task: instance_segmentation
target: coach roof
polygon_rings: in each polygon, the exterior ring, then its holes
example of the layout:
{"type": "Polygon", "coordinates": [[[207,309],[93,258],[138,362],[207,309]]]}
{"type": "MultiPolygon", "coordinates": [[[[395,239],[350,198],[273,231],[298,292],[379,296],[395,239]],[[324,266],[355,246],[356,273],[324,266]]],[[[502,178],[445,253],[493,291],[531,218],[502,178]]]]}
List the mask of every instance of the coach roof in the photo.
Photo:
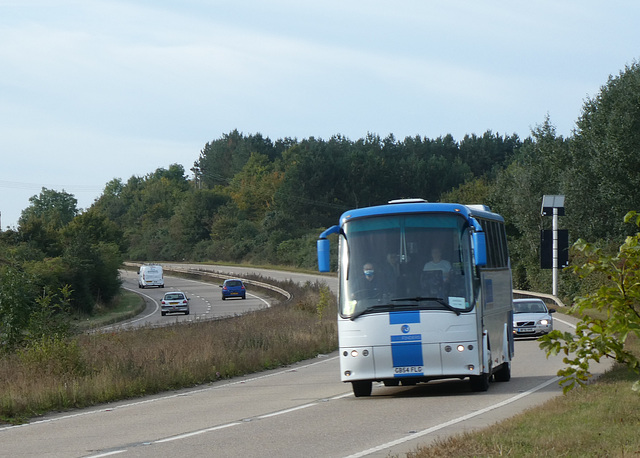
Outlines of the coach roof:
{"type": "Polygon", "coordinates": [[[500,221],[504,221],[503,217],[488,210],[488,207],[481,205],[472,205],[468,206],[454,203],[430,203],[423,200],[415,199],[408,199],[406,200],[396,200],[391,203],[383,205],[353,209],[343,213],[340,218],[340,226],[353,219],[384,215],[420,213],[459,213],[467,219],[471,217],[475,217],[500,221]]]}

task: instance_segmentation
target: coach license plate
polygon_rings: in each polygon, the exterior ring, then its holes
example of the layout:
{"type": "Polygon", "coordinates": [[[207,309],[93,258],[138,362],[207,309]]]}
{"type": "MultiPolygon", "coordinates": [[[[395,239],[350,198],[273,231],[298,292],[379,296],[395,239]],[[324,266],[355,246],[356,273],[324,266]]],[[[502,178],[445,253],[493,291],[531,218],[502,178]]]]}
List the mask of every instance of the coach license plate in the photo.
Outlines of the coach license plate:
{"type": "Polygon", "coordinates": [[[406,366],[402,367],[395,367],[394,369],[394,373],[397,374],[422,374],[423,370],[423,366],[406,366]]]}

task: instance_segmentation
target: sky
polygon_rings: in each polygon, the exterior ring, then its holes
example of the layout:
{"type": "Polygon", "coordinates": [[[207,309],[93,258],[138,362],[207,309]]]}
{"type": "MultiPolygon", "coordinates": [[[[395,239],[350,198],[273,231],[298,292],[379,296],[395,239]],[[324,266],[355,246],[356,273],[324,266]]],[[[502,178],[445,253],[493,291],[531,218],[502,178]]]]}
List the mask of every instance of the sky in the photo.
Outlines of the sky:
{"type": "Polygon", "coordinates": [[[44,188],[74,194],[80,210],[89,208],[110,180],[144,176],[172,164],[182,164],[188,174],[206,144],[236,129],[246,135],[259,133],[273,141],[283,138],[329,138],[338,134],[355,141],[371,133],[384,137],[392,133],[397,140],[416,136],[432,138],[450,134],[458,141],[470,134],[494,133],[526,137],[548,117],[559,136],[571,137],[585,101],[597,96],[604,84],[640,58],[640,1],[553,0],[526,1],[514,0],[397,0],[252,1],[178,0],[0,0],[0,229],[17,228],[20,214],[44,188]]]}

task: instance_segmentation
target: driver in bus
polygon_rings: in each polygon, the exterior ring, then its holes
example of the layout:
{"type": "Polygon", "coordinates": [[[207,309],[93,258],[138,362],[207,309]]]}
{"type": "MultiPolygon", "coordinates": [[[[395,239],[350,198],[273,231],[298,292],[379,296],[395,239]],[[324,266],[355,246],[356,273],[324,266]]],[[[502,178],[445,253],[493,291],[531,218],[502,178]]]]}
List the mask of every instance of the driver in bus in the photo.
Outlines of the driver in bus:
{"type": "Polygon", "coordinates": [[[370,262],[366,262],[363,266],[361,278],[356,279],[355,286],[352,290],[351,297],[355,300],[382,298],[383,288],[382,279],[380,275],[377,275],[374,264],[370,262]]]}

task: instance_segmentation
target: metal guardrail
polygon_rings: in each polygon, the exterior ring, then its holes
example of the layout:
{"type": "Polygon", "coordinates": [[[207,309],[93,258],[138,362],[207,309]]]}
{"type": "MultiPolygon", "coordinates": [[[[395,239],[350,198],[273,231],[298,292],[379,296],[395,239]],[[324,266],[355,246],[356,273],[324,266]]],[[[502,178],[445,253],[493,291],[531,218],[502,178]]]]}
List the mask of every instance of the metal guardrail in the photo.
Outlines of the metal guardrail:
{"type": "Polygon", "coordinates": [[[535,297],[546,299],[553,302],[560,307],[567,307],[560,299],[555,296],[551,294],[533,292],[521,290],[513,290],[514,295],[518,294],[519,295],[535,297]]]}

